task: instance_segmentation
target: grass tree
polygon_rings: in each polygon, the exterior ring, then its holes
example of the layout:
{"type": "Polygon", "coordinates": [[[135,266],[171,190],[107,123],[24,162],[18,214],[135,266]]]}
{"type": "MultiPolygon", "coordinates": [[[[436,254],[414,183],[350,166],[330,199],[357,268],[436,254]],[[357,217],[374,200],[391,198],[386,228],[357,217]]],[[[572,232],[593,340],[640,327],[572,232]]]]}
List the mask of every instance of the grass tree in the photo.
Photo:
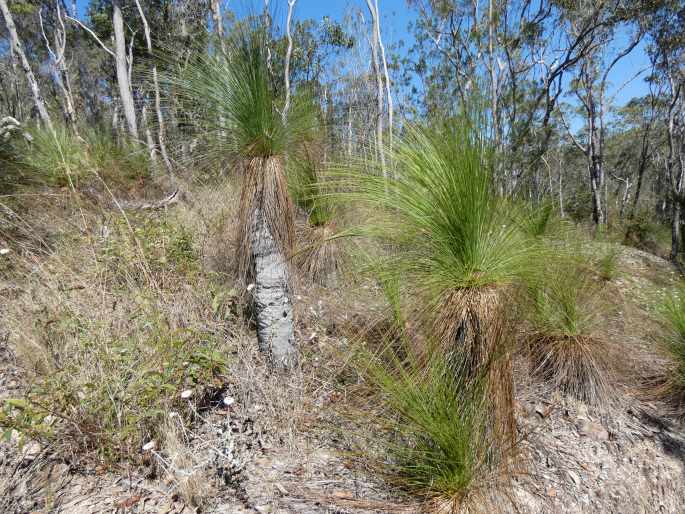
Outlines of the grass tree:
{"type": "Polygon", "coordinates": [[[383,261],[372,266],[381,272],[383,282],[399,284],[398,295],[411,325],[418,325],[439,342],[440,349],[452,364],[452,368],[469,382],[485,380],[492,419],[490,425],[499,434],[511,438],[514,433],[512,369],[509,353],[509,332],[510,294],[513,285],[533,270],[538,261],[539,245],[525,233],[515,219],[513,206],[494,194],[492,171],[492,154],[478,120],[466,116],[436,128],[407,128],[402,138],[393,146],[392,159],[397,168],[395,177],[384,177],[380,168],[369,171],[367,162],[362,168],[339,172],[338,187],[349,192],[342,197],[369,204],[372,220],[356,230],[362,235],[370,236],[392,251],[378,258],[383,261]]]}
{"type": "MultiPolygon", "coordinates": [[[[568,256],[556,259],[548,265],[540,280],[529,288],[530,306],[528,312],[530,330],[527,340],[527,350],[530,358],[532,375],[559,390],[588,403],[602,403],[610,399],[610,384],[612,365],[616,363],[618,357],[606,339],[598,331],[598,326],[607,314],[606,301],[602,298],[600,284],[591,271],[591,267],[576,256],[581,253],[577,247],[573,257],[568,256]]],[[[562,256],[567,253],[563,248],[557,247],[562,256]]]]}
{"type": "Polygon", "coordinates": [[[254,284],[252,291],[259,346],[276,367],[289,368],[296,364],[298,355],[293,329],[293,310],[289,266],[294,237],[294,207],[289,195],[285,171],[285,159],[288,153],[303,144],[310,137],[316,121],[315,110],[310,100],[302,96],[293,98],[286,121],[277,109],[284,102],[276,95],[267,66],[267,51],[261,30],[247,27],[238,30],[230,42],[226,42],[226,52],[209,55],[201,51],[186,65],[181,73],[168,78],[169,86],[178,92],[192,113],[189,118],[203,136],[202,153],[196,160],[209,164],[230,159],[241,172],[241,187],[236,248],[239,273],[245,284],[254,284]]]}
{"type": "Polygon", "coordinates": [[[364,399],[358,409],[350,409],[351,420],[361,423],[357,434],[368,434],[370,423],[374,430],[370,447],[362,437],[362,451],[378,474],[393,484],[419,497],[424,503],[422,511],[447,513],[468,512],[508,512],[511,508],[508,496],[515,447],[498,447],[499,441],[490,437],[486,402],[482,380],[470,381],[466,376],[454,373],[449,362],[436,352],[426,357],[417,353],[411,345],[400,345],[391,340],[382,342],[380,349],[361,345],[350,361],[362,379],[358,398],[364,399]]]}

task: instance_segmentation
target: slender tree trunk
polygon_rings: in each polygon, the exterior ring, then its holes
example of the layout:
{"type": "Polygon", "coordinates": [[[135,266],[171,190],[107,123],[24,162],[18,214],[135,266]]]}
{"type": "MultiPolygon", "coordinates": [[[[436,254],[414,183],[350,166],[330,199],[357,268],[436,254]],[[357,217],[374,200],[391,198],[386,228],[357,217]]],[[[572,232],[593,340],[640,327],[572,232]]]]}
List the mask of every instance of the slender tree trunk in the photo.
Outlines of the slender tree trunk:
{"type": "Polygon", "coordinates": [[[220,0],[211,0],[210,8],[212,13],[212,18],[214,27],[214,31],[219,39],[220,47],[224,55],[226,55],[226,44],[224,39],[223,24],[223,18],[221,13],[221,9],[220,0]]]}
{"type": "Polygon", "coordinates": [[[152,164],[156,172],[158,168],[158,162],[156,156],[156,147],[152,133],[147,113],[148,109],[148,100],[147,96],[143,99],[143,104],[141,112],[141,116],[145,134],[146,139],[146,143],[148,148],[150,160],[152,164]]]}
{"type": "Polygon", "coordinates": [[[388,111],[388,148],[392,154],[393,142],[394,106],[391,91],[391,84],[389,75],[385,50],[382,40],[380,26],[380,17],[378,4],[378,0],[375,0],[375,15],[376,21],[375,23],[377,32],[378,44],[380,51],[380,55],[383,66],[383,71],[385,80],[388,111]]]}
{"type": "Polygon", "coordinates": [[[559,180],[558,182],[559,186],[558,191],[559,201],[560,217],[565,218],[564,206],[563,189],[563,172],[561,166],[559,168],[559,180]]]}
{"type": "Polygon", "coordinates": [[[48,129],[53,130],[53,126],[37,81],[24,51],[20,40],[10,11],[6,0],[0,0],[0,6],[9,34],[11,47],[15,55],[18,57],[25,74],[31,90],[35,106],[39,114],[41,121],[48,129]]]}
{"type": "Polygon", "coordinates": [[[273,364],[280,368],[291,368],[297,364],[297,350],[293,330],[293,311],[288,282],[288,274],[286,261],[269,229],[261,210],[255,209],[254,228],[252,246],[255,270],[255,280],[254,297],[256,316],[258,341],[260,349],[264,354],[269,355],[273,364]]]}
{"type": "Polygon", "coordinates": [[[286,95],[284,107],[282,113],[282,118],[284,124],[286,122],[291,100],[290,71],[291,58],[293,47],[293,41],[291,31],[291,24],[293,12],[296,0],[288,0],[288,11],[286,23],[287,49],[285,59],[284,81],[285,85],[285,93],[286,95]]]}
{"type": "Polygon", "coordinates": [[[136,0],[136,4],[144,27],[144,32],[146,40],[148,56],[151,62],[151,70],[153,79],[155,111],[157,119],[157,131],[159,147],[166,170],[172,174],[173,168],[166,148],[165,133],[165,121],[162,113],[161,104],[161,99],[157,67],[154,60],[149,24],[148,23],[141,5],[140,0],[136,0]]]}
{"type": "Polygon", "coordinates": [[[681,208],[680,201],[674,198],[672,206],[671,231],[672,240],[671,243],[671,253],[670,257],[672,261],[677,262],[677,258],[680,250],[681,232],[681,208]]]}
{"type": "Polygon", "coordinates": [[[379,31],[378,26],[378,19],[377,14],[371,0],[367,0],[367,5],[372,18],[373,25],[371,42],[372,40],[371,52],[372,64],[376,81],[376,98],[377,102],[376,125],[376,142],[377,154],[380,159],[384,175],[387,177],[387,171],[386,167],[383,143],[383,112],[384,108],[383,93],[383,81],[380,69],[378,52],[379,48],[379,44],[378,35],[379,31]]]}
{"type": "Polygon", "coordinates": [[[67,43],[67,33],[65,25],[61,6],[59,0],[55,1],[55,12],[57,20],[54,24],[53,33],[53,45],[51,46],[43,24],[42,9],[38,11],[41,30],[47,49],[52,61],[53,67],[53,81],[60,91],[62,99],[62,107],[65,121],[77,137],[79,136],[76,120],[76,114],[72,92],[68,68],[65,55],[67,43]]]}
{"type": "Polygon", "coordinates": [[[127,127],[129,135],[134,141],[138,141],[138,129],[134,101],[132,93],[130,78],[126,55],[126,45],[122,12],[121,9],[120,0],[113,0],[112,4],[113,8],[113,24],[115,39],[115,57],[117,78],[122,109],[127,123],[127,127]]]}
{"type": "Polygon", "coordinates": [[[651,125],[648,125],[645,129],[643,133],[640,157],[638,163],[638,168],[636,189],[631,210],[631,216],[635,215],[640,197],[645,171],[647,167],[649,152],[649,131],[651,125]]]}
{"type": "Polygon", "coordinates": [[[353,129],[352,110],[352,106],[351,101],[348,105],[347,122],[347,154],[348,158],[352,158],[352,149],[353,129]]]}

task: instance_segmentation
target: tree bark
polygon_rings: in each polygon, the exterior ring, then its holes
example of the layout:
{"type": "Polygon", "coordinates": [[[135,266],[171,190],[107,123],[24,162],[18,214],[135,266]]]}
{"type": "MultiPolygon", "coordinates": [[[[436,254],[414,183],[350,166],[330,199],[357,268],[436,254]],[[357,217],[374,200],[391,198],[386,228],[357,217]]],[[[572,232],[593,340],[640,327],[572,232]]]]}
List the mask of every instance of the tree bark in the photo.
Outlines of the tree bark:
{"type": "Polygon", "coordinates": [[[388,110],[388,148],[392,154],[393,142],[393,137],[394,109],[393,100],[391,92],[391,84],[389,75],[385,50],[382,40],[380,26],[378,0],[375,0],[376,29],[377,31],[378,44],[380,51],[380,55],[382,62],[385,81],[388,110]]]}
{"type": "Polygon", "coordinates": [[[644,176],[648,164],[649,148],[650,144],[649,139],[649,135],[651,126],[651,122],[644,128],[640,156],[638,163],[638,168],[636,189],[631,211],[631,216],[635,215],[638,205],[641,193],[644,176]]]}
{"type": "Polygon", "coordinates": [[[679,199],[674,199],[672,205],[671,234],[672,238],[671,245],[671,253],[670,257],[673,262],[677,262],[677,258],[680,251],[681,231],[681,207],[679,199]]]}
{"type": "Polygon", "coordinates": [[[53,62],[53,76],[55,85],[58,87],[62,94],[62,100],[63,112],[65,121],[77,137],[79,137],[78,129],[76,123],[76,114],[70,80],[68,67],[66,61],[65,53],[67,44],[67,33],[62,13],[62,9],[59,1],[55,1],[55,14],[57,19],[53,31],[53,39],[54,49],[50,44],[49,39],[44,29],[42,14],[42,8],[38,10],[41,30],[48,52],[53,62]]]}
{"type": "Polygon", "coordinates": [[[271,232],[266,219],[261,209],[257,208],[253,213],[252,241],[251,246],[253,257],[255,277],[254,300],[259,348],[265,354],[270,356],[272,364],[278,368],[291,368],[297,364],[298,354],[293,331],[293,311],[290,290],[288,282],[288,272],[286,260],[271,232]]]}
{"type": "Polygon", "coordinates": [[[130,78],[126,55],[126,45],[122,12],[121,9],[120,0],[113,0],[112,4],[113,8],[113,24],[115,39],[115,54],[116,70],[122,109],[127,123],[127,127],[129,135],[133,140],[138,141],[138,129],[134,101],[132,93],[130,78]]]}
{"type": "Polygon", "coordinates": [[[23,48],[20,40],[10,11],[6,0],[0,0],[0,9],[4,17],[10,38],[10,43],[13,51],[18,58],[25,74],[31,90],[35,106],[39,114],[41,121],[48,129],[53,130],[52,123],[39,87],[23,48]]]}

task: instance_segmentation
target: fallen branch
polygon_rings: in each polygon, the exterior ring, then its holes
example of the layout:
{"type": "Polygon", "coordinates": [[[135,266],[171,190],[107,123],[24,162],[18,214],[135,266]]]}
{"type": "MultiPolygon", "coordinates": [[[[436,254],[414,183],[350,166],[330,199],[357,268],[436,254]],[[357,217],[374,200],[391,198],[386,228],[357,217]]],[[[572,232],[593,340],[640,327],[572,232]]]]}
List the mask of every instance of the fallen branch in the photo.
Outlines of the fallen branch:
{"type": "Polygon", "coordinates": [[[178,188],[171,193],[171,194],[159,201],[150,203],[143,203],[121,202],[120,203],[125,209],[142,210],[155,210],[165,208],[178,202],[182,195],[179,188],[178,188]]]}

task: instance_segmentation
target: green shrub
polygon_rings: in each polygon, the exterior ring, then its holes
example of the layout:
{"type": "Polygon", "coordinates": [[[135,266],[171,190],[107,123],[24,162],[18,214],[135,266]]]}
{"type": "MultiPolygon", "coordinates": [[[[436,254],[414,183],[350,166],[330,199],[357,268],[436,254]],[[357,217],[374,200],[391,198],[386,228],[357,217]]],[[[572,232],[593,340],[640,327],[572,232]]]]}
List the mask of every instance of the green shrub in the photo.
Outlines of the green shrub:
{"type": "Polygon", "coordinates": [[[77,137],[70,128],[58,125],[53,132],[44,128],[34,128],[30,130],[31,141],[23,141],[19,150],[19,164],[25,171],[25,177],[28,182],[60,187],[71,186],[77,187],[85,178],[95,183],[97,173],[102,179],[111,184],[119,184],[147,176],[149,172],[149,158],[146,148],[128,142],[116,143],[110,134],[104,131],[90,128],[82,130],[82,137],[77,137]]]}
{"type": "Polygon", "coordinates": [[[664,382],[663,395],[674,404],[675,402],[679,415],[685,415],[685,286],[681,285],[677,290],[668,295],[660,306],[660,317],[664,328],[663,345],[666,354],[671,362],[671,369],[664,382]]]}
{"type": "Polygon", "coordinates": [[[21,151],[21,164],[26,168],[30,182],[43,183],[52,186],[61,186],[78,185],[80,179],[93,171],[86,147],[67,127],[57,125],[53,132],[46,128],[34,128],[30,130],[31,141],[25,143],[21,151]]]}

